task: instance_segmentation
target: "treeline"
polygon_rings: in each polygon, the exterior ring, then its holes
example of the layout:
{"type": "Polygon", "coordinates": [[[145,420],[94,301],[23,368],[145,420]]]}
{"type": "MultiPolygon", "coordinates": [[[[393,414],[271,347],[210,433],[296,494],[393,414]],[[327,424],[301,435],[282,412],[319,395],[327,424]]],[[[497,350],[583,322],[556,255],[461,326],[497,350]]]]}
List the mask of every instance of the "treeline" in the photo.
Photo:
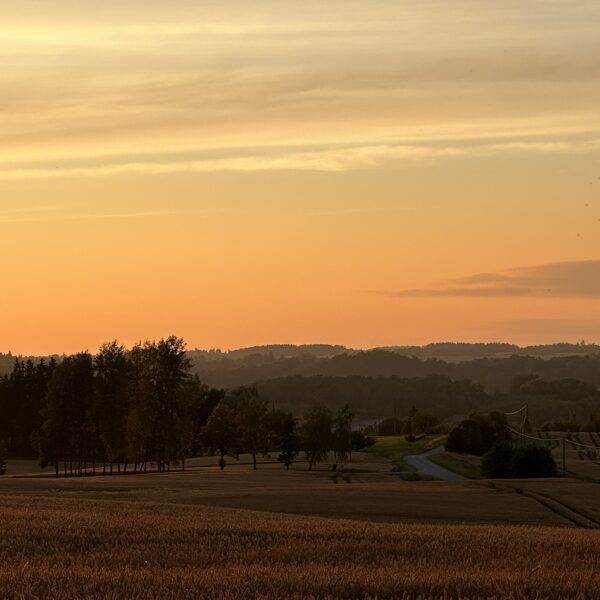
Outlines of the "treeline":
{"type": "Polygon", "coordinates": [[[186,458],[208,452],[219,453],[221,469],[225,467],[225,455],[237,456],[241,453],[251,453],[255,469],[258,455],[277,451],[281,462],[288,467],[301,450],[305,453],[310,468],[333,452],[336,461],[344,462],[353,450],[365,445],[368,441],[352,430],[353,412],[345,405],[335,414],[323,406],[307,410],[302,427],[290,412],[268,409],[268,404],[254,387],[242,387],[226,392],[202,384],[197,376],[190,373],[190,363],[183,340],[171,337],[157,342],[141,343],[128,350],[116,342],[105,344],[96,355],[81,353],[65,357],[59,362],[16,361],[12,373],[0,378],[0,442],[3,454],[25,457],[38,455],[42,466],[52,465],[57,476],[79,476],[98,472],[146,472],[150,463],[160,472],[176,466],[184,467],[186,458]]]}
{"type": "Polygon", "coordinates": [[[336,410],[349,402],[359,418],[372,418],[392,416],[403,417],[407,416],[415,405],[421,412],[433,413],[440,417],[449,417],[468,412],[476,408],[483,409],[489,405],[490,399],[481,386],[465,380],[453,381],[446,376],[431,375],[423,378],[373,377],[350,376],[346,377],[329,377],[325,376],[305,377],[300,376],[262,381],[255,383],[261,396],[271,405],[300,415],[316,402],[336,410]]]}
{"type": "MultiPolygon", "coordinates": [[[[600,351],[597,346],[567,344],[522,348],[499,344],[432,344],[424,347],[357,352],[337,346],[267,346],[229,352],[192,350],[188,354],[194,372],[208,385],[218,388],[230,388],[266,380],[297,376],[310,377],[314,376],[343,377],[351,376],[378,377],[422,378],[435,374],[447,377],[453,380],[470,380],[483,386],[488,393],[508,392],[514,379],[525,372],[546,380],[576,379],[598,387],[600,383],[600,351]],[[470,360],[455,360],[460,352],[487,356],[470,360]],[[501,358],[495,354],[500,348],[507,351],[501,358]],[[537,356],[526,355],[528,351],[537,352],[537,356]],[[427,357],[435,352],[438,358],[427,357]],[[450,360],[442,360],[438,356],[446,357],[450,360]],[[554,356],[553,353],[569,355],[554,356]]],[[[10,372],[15,359],[10,355],[0,355],[0,372],[10,372]]]]}
{"type": "Polygon", "coordinates": [[[285,358],[257,353],[237,360],[226,355],[221,358],[207,358],[196,354],[192,355],[194,372],[209,385],[227,388],[265,380],[296,376],[315,376],[344,377],[348,376],[379,377],[423,378],[434,374],[448,377],[453,380],[470,380],[483,386],[488,393],[507,392],[515,378],[526,372],[547,380],[564,379],[577,379],[596,386],[600,386],[600,354],[562,356],[547,358],[515,355],[503,358],[486,358],[457,362],[449,362],[435,358],[423,359],[412,356],[404,356],[393,351],[376,350],[372,351],[337,355],[330,358],[319,358],[310,355],[285,358]]]}

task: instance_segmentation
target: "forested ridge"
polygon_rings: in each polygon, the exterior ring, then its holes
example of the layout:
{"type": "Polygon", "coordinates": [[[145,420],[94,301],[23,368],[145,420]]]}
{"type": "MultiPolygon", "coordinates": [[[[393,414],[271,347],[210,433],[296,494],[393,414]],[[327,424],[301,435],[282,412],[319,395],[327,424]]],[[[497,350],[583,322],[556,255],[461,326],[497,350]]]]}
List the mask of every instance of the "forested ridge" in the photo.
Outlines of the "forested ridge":
{"type": "Polygon", "coordinates": [[[438,359],[421,359],[383,350],[374,350],[363,352],[337,355],[330,358],[320,358],[310,355],[288,358],[278,358],[270,355],[256,354],[240,359],[234,359],[227,357],[206,359],[192,354],[193,369],[206,384],[225,388],[278,378],[302,375],[306,377],[315,376],[346,377],[346,376],[420,378],[436,375],[445,376],[457,381],[468,380],[481,385],[489,393],[508,391],[514,378],[526,372],[548,380],[572,378],[600,386],[600,354],[561,356],[546,358],[516,355],[505,358],[481,358],[468,361],[449,362],[438,359]]]}

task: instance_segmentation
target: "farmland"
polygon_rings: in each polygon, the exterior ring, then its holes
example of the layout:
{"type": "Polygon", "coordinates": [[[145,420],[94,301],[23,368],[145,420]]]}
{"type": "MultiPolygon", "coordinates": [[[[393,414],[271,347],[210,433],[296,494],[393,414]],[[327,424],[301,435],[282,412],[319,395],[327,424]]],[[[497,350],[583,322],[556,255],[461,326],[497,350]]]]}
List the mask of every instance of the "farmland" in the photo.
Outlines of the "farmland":
{"type": "Polygon", "coordinates": [[[110,487],[83,490],[80,483],[76,489],[55,493],[3,494],[0,498],[3,532],[0,542],[0,597],[73,599],[84,597],[121,598],[266,598],[443,598],[588,598],[600,596],[600,579],[597,573],[600,542],[600,531],[568,528],[447,524],[370,523],[364,521],[261,512],[160,500],[150,492],[144,500],[114,488],[111,500],[110,487]]]}
{"type": "Polygon", "coordinates": [[[213,457],[191,461],[189,471],[59,479],[49,476],[22,476],[32,464],[11,462],[8,467],[18,476],[0,477],[0,512],[4,530],[0,545],[0,598],[216,598],[419,598],[560,598],[571,599],[599,596],[600,522],[598,484],[569,479],[493,482],[404,481],[390,469],[393,463],[376,454],[356,453],[348,471],[333,473],[325,463],[311,473],[302,462],[288,471],[275,462],[261,464],[256,472],[243,459],[220,472],[213,457]]]}

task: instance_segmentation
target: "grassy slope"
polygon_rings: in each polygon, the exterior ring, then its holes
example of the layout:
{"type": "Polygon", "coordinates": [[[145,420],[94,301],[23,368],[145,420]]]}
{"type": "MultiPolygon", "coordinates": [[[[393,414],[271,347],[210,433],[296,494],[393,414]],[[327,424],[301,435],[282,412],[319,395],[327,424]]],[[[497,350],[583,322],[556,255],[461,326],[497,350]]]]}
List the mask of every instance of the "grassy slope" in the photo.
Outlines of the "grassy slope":
{"type": "Polygon", "coordinates": [[[396,469],[409,472],[415,470],[403,460],[406,455],[420,454],[426,452],[444,443],[447,436],[443,435],[426,435],[422,436],[418,436],[415,442],[407,442],[404,436],[377,436],[375,445],[368,449],[368,452],[374,455],[389,460],[396,469]]]}

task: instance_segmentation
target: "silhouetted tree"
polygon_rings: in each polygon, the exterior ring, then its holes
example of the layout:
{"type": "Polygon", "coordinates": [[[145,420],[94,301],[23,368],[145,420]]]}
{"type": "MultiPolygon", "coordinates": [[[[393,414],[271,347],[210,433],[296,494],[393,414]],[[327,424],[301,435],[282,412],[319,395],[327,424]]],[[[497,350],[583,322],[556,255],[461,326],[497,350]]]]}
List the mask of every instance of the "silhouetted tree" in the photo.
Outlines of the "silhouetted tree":
{"type": "Polygon", "coordinates": [[[212,452],[218,452],[220,455],[219,465],[222,471],[225,467],[225,456],[238,457],[239,439],[239,435],[235,413],[226,403],[222,402],[213,410],[206,424],[201,431],[201,439],[205,448],[212,452]]]}
{"type": "Polygon", "coordinates": [[[192,441],[190,451],[190,456],[195,456],[199,455],[202,449],[201,432],[215,408],[225,397],[225,391],[209,387],[201,383],[197,375],[195,375],[187,381],[186,392],[189,398],[189,405],[192,434],[192,441]]]}
{"type": "Polygon", "coordinates": [[[302,443],[309,465],[309,470],[311,470],[315,464],[327,458],[328,454],[332,447],[332,435],[333,417],[329,409],[321,406],[317,406],[310,409],[305,415],[302,427],[302,443]]]}
{"type": "Polygon", "coordinates": [[[135,346],[130,352],[132,372],[132,383],[128,421],[128,437],[129,455],[135,457],[135,461],[143,463],[145,471],[147,461],[156,461],[159,472],[168,469],[176,461],[184,458],[192,444],[192,429],[189,417],[190,409],[188,403],[189,397],[186,393],[186,384],[189,378],[189,360],[185,351],[185,343],[180,339],[173,336],[156,342],[146,342],[135,346]]]}
{"type": "Polygon", "coordinates": [[[99,436],[102,443],[105,457],[110,463],[112,473],[113,463],[127,462],[128,451],[127,428],[127,420],[131,387],[131,366],[126,349],[115,341],[103,345],[94,360],[96,374],[95,379],[95,419],[98,425],[99,436]]]}
{"type": "Polygon", "coordinates": [[[298,452],[298,441],[296,429],[296,421],[292,413],[279,410],[274,410],[267,413],[265,416],[264,422],[269,441],[269,448],[279,450],[278,461],[284,464],[288,470],[298,452]]]}
{"type": "Polygon", "coordinates": [[[332,438],[332,447],[337,462],[344,463],[351,458],[352,448],[352,423],[354,418],[354,414],[347,403],[338,413],[334,420],[332,438]]]}
{"type": "Polygon", "coordinates": [[[226,401],[232,408],[235,414],[238,434],[239,451],[252,454],[253,470],[257,469],[257,453],[268,454],[269,446],[268,433],[264,421],[267,410],[266,402],[260,400],[257,389],[253,387],[243,387],[234,390],[228,395],[226,401]]]}

